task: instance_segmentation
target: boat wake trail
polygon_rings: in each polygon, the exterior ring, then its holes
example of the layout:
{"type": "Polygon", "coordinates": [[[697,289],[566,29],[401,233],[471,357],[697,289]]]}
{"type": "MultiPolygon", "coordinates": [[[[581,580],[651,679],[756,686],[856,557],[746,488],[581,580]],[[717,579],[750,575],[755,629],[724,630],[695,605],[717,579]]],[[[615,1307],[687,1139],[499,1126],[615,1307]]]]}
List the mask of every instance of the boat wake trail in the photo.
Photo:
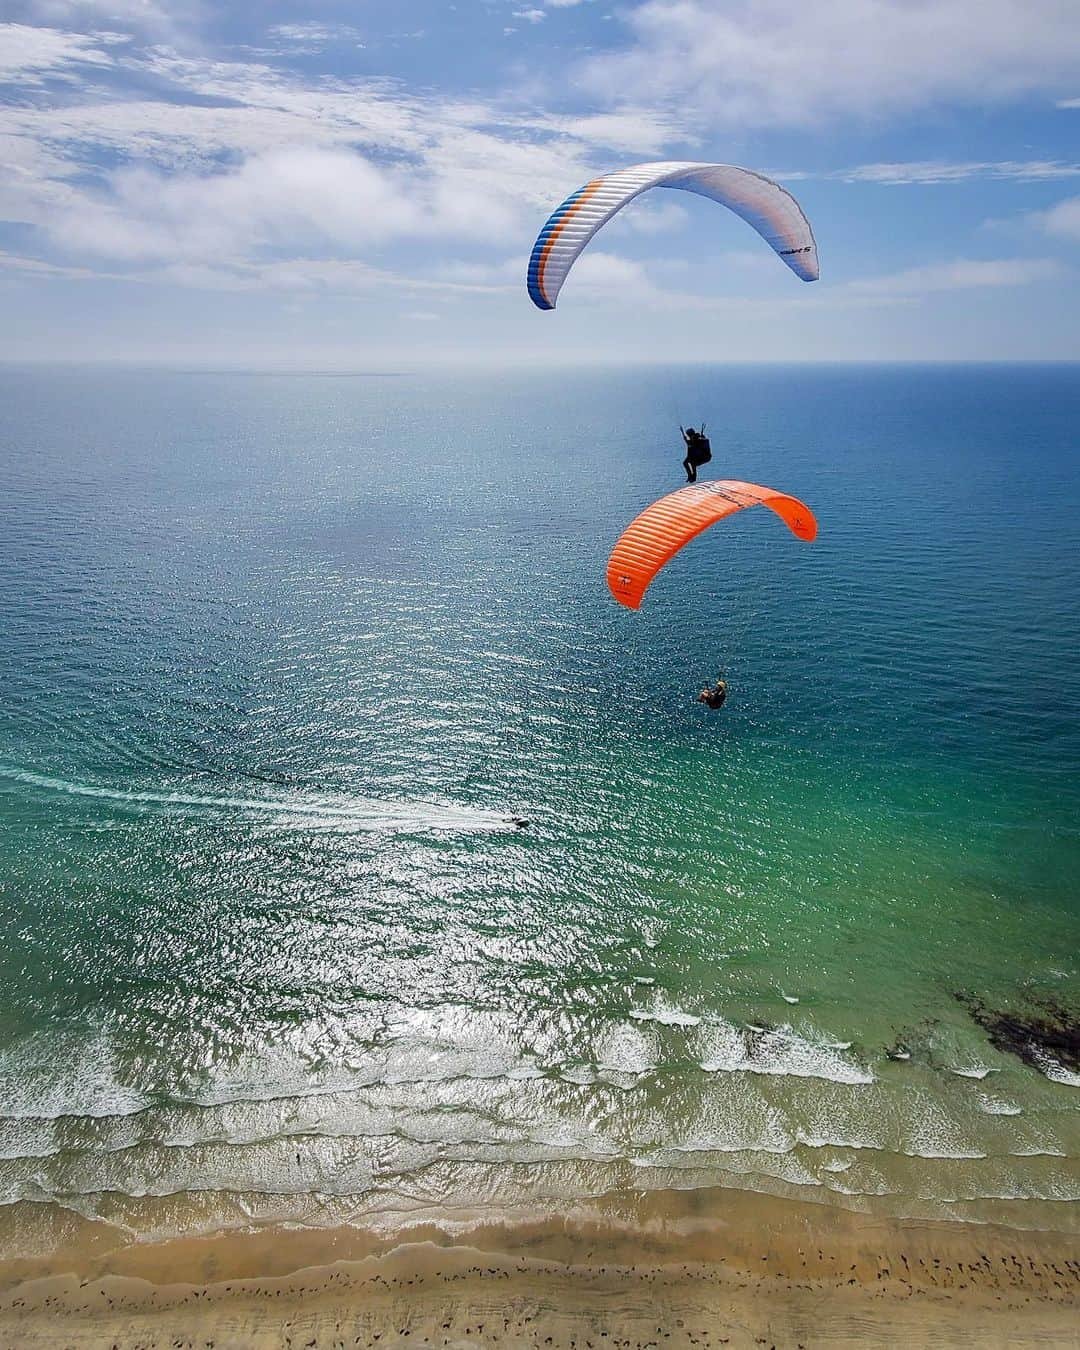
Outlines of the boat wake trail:
{"type": "Polygon", "coordinates": [[[518,817],[463,805],[430,802],[388,801],[354,795],[314,793],[298,789],[261,796],[205,795],[183,790],[129,790],[62,779],[0,764],[0,779],[34,789],[39,792],[111,803],[122,810],[141,814],[212,815],[260,821],[274,828],[355,832],[419,833],[438,832],[475,833],[514,830],[519,823],[518,817]]]}

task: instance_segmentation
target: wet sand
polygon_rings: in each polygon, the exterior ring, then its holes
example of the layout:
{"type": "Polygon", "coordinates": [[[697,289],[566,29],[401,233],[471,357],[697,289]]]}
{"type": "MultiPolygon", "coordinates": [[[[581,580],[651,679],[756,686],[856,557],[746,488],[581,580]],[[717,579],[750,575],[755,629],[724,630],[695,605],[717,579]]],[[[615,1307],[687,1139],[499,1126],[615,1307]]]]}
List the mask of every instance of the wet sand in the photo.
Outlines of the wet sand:
{"type": "Polygon", "coordinates": [[[0,1265],[0,1347],[238,1347],[531,1346],[571,1350],[689,1346],[954,1345],[961,1346],[1080,1345],[1080,1245],[1072,1236],[980,1226],[899,1222],[741,1193],[713,1192],[619,1200],[606,1218],[465,1226],[454,1235],[434,1226],[412,1229],[397,1240],[358,1230],[275,1230],[113,1247],[89,1224],[69,1251],[0,1265]]]}

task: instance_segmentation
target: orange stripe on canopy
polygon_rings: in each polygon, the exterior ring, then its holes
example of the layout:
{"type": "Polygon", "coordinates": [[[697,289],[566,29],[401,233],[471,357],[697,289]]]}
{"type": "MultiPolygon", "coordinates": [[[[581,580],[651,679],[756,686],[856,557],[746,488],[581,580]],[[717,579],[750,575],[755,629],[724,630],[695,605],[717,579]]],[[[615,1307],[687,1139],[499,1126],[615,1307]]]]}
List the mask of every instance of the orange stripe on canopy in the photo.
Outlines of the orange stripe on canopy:
{"type": "Polygon", "coordinates": [[[797,538],[811,542],[817,535],[817,522],[811,510],[800,500],[767,487],[736,480],[720,480],[686,486],[652,503],[628,526],[614,546],[607,566],[607,584],[616,601],[637,610],[648,587],[662,567],[687,543],[714,523],[744,508],[762,504],[778,515],[797,538]]]}

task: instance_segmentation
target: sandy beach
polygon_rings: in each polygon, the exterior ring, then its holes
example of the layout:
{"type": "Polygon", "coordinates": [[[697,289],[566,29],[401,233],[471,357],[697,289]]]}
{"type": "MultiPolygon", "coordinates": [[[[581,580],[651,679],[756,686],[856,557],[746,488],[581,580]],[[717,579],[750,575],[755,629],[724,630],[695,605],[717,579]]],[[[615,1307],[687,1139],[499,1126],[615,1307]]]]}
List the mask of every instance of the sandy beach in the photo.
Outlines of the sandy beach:
{"type": "Polygon", "coordinates": [[[396,1241],[351,1228],[332,1231],[272,1230],[104,1249],[104,1238],[89,1225],[74,1248],[46,1259],[6,1263],[0,1300],[0,1344],[4,1347],[204,1347],[486,1346],[603,1347],[890,1345],[1074,1345],[1080,1343],[1080,1264],[1074,1237],[993,1227],[897,1222],[741,1193],[714,1192],[643,1199],[632,1223],[629,1197],[619,1203],[623,1218],[607,1223],[559,1218],[510,1226],[484,1223],[453,1234],[432,1226],[413,1230],[396,1241]]]}

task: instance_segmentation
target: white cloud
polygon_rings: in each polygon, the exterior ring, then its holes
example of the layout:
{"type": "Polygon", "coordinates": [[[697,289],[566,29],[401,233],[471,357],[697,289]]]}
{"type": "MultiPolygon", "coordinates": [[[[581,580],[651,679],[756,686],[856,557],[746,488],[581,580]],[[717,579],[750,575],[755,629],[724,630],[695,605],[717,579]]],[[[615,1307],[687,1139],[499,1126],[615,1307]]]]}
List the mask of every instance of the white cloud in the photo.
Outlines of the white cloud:
{"type": "MultiPolygon", "coordinates": [[[[479,101],[412,95],[384,80],[352,82],[290,74],[256,62],[214,60],[157,48],[123,55],[123,72],[170,86],[168,100],[124,99],[95,88],[93,96],[42,105],[29,101],[5,110],[0,160],[0,218],[42,226],[56,243],[85,257],[185,263],[230,256],[252,259],[265,249],[306,251],[317,244],[342,254],[396,237],[496,239],[529,235],[554,203],[595,172],[589,129],[558,125],[479,101]],[[120,168],[96,169],[103,155],[120,168]]],[[[19,59],[65,60],[66,48],[44,47],[19,59]]],[[[625,121],[619,115],[594,127],[600,138],[614,136],[625,121]]]]}
{"type": "Polygon", "coordinates": [[[206,7],[202,0],[8,0],[7,9],[38,24],[60,26],[71,29],[101,27],[116,28],[161,40],[175,41],[193,30],[205,16],[206,7]]]}
{"type": "Polygon", "coordinates": [[[848,283],[846,290],[868,296],[914,297],[950,291],[1021,286],[1061,279],[1069,274],[1067,269],[1054,259],[968,260],[961,259],[916,267],[895,273],[848,283]]]}
{"type": "Polygon", "coordinates": [[[45,27],[37,27],[12,23],[0,23],[0,80],[11,81],[17,79],[23,83],[38,83],[42,75],[62,73],[75,66],[109,66],[114,62],[105,46],[126,40],[115,34],[78,34],[45,27]]]}
{"type": "MultiPolygon", "coordinates": [[[[8,132],[64,152],[74,160],[87,159],[100,149],[127,161],[147,161],[166,168],[218,163],[223,157],[237,157],[291,145],[367,145],[403,155],[420,151],[434,128],[425,126],[421,107],[410,100],[392,98],[378,84],[356,89],[350,99],[340,87],[304,87],[270,72],[259,80],[257,67],[207,65],[174,81],[184,93],[201,99],[199,103],[159,100],[90,98],[53,107],[19,107],[6,110],[3,123],[8,132]]],[[[135,64],[140,73],[164,74],[162,61],[135,64]]]]}
{"type": "Polygon", "coordinates": [[[989,104],[1032,95],[1052,95],[1074,87],[1080,72],[1080,25],[1074,0],[984,0],[976,7],[971,0],[816,0],[809,6],[805,0],[647,0],[624,15],[633,39],[627,50],[594,57],[585,69],[591,85],[617,105],[630,91],[637,101],[670,100],[711,120],[752,126],[808,124],[851,115],[873,118],[950,102],[989,104]]]}
{"type": "MultiPolygon", "coordinates": [[[[617,299],[624,302],[632,294],[634,307],[732,312],[783,313],[911,303],[929,295],[946,292],[1017,287],[1072,278],[1073,273],[1055,259],[951,260],[822,288],[801,288],[766,296],[759,294],[755,276],[754,293],[715,295],[690,286],[694,265],[681,258],[651,258],[647,264],[592,247],[584,252],[575,265],[563,297],[569,301],[617,299]]],[[[439,270],[439,281],[483,290],[519,288],[528,261],[523,255],[488,264],[449,263],[439,270]]],[[[776,273],[776,259],[766,250],[728,250],[715,261],[717,271],[764,275],[776,273]]]]}
{"type": "Polygon", "coordinates": [[[515,237],[520,232],[514,200],[500,197],[498,187],[476,174],[472,191],[463,195],[458,182],[427,169],[421,176],[410,167],[378,165],[351,150],[308,147],[286,148],[250,156],[238,166],[213,172],[163,173],[149,168],[124,168],[109,175],[107,190],[74,194],[64,210],[54,201],[41,219],[54,241],[71,253],[135,262],[186,262],[255,258],[269,251],[321,248],[344,255],[401,238],[436,238],[475,242],[515,237]]]}
{"type": "MultiPolygon", "coordinates": [[[[139,78],[167,82],[172,97],[158,101],[97,97],[50,107],[14,107],[4,113],[6,131],[84,155],[99,147],[128,160],[149,160],[165,168],[220,161],[289,145],[364,146],[383,157],[392,155],[430,162],[432,170],[450,176],[467,172],[500,181],[507,193],[535,205],[546,205],[588,177],[596,166],[585,156],[597,146],[631,133],[638,114],[575,121],[525,116],[479,100],[413,95],[386,80],[345,81],[315,77],[307,79],[257,63],[195,58],[160,49],[126,59],[124,68],[139,78]]],[[[660,121],[651,134],[657,140],[667,124],[660,121]]],[[[463,193],[474,184],[462,181],[463,193]]]]}
{"type": "Polygon", "coordinates": [[[99,274],[90,269],[66,267],[0,250],[0,273],[10,273],[40,277],[97,280],[99,274]]]}
{"type": "MultiPolygon", "coordinates": [[[[1028,181],[1052,180],[1080,176],[1080,164],[1065,163],[1058,161],[974,161],[968,162],[918,161],[870,164],[831,172],[820,176],[846,182],[864,182],[890,185],[913,184],[938,184],[982,178],[1028,181]]],[[[795,173],[785,176],[790,181],[816,175],[795,173]]]]}
{"type": "Polygon", "coordinates": [[[124,169],[111,176],[109,195],[84,196],[77,209],[50,220],[48,228],[56,241],[76,252],[130,260],[211,260],[278,245],[316,241],[354,247],[400,234],[422,233],[439,226],[405,190],[403,182],[355,154],[325,149],[286,149],[247,159],[238,169],[212,174],[174,174],[168,177],[148,169],[124,169]]]}
{"type": "MultiPolygon", "coordinates": [[[[601,298],[626,295],[632,291],[638,299],[645,294],[658,295],[645,266],[641,262],[595,248],[585,251],[575,264],[566,289],[578,298],[584,297],[601,298]]],[[[529,259],[523,255],[510,257],[489,263],[450,262],[439,269],[438,279],[454,284],[486,289],[522,289],[529,259]]]]}
{"type": "Polygon", "coordinates": [[[438,270],[438,279],[454,286],[488,289],[495,288],[504,289],[514,286],[520,287],[527,271],[528,257],[523,255],[506,258],[496,261],[479,263],[456,260],[445,263],[438,270]]]}
{"type": "Polygon", "coordinates": [[[655,201],[647,199],[638,199],[616,217],[614,225],[639,234],[651,235],[681,228],[688,219],[688,212],[675,201],[655,201]]]}
{"type": "Polygon", "coordinates": [[[547,16],[544,10],[533,8],[519,11],[513,11],[513,17],[521,19],[533,25],[543,22],[547,16]]]}
{"type": "Polygon", "coordinates": [[[268,31],[269,37],[296,54],[312,54],[323,50],[328,46],[343,43],[348,43],[363,47],[362,36],[360,29],[344,24],[328,24],[311,21],[295,23],[274,25],[268,31]]]}
{"type": "MultiPolygon", "coordinates": [[[[77,271],[92,257],[127,278],[237,289],[383,285],[520,287],[523,260],[488,270],[438,271],[440,260],[463,242],[497,244],[531,239],[553,203],[609,164],[607,152],[658,154],[683,135],[678,112],[637,103],[582,117],[528,112],[477,98],[420,95],[385,80],[350,81],[291,72],[253,60],[224,60],[162,46],[143,48],[100,34],[89,36],[15,25],[21,44],[2,48],[16,79],[36,81],[41,71],[89,70],[96,84],[72,82],[64,101],[18,100],[5,110],[0,146],[0,218],[35,225],[57,247],[54,264],[77,271]],[[433,242],[424,277],[395,279],[366,261],[373,249],[419,238],[433,242]],[[142,89],[164,86],[163,98],[111,95],[98,76],[113,70],[142,89]]],[[[870,182],[946,182],[974,176],[1049,178],[1079,173],[1077,166],[1050,162],[868,164],[827,176],[870,182]]],[[[573,284],[582,295],[601,296],[632,290],[658,305],[688,301],[656,284],[668,276],[663,260],[644,265],[616,254],[591,249],[576,267],[573,284]]],[[[1019,284],[986,270],[1019,264],[956,263],[859,284],[866,299],[962,286],[1019,284]]],[[[675,201],[644,201],[613,228],[651,233],[680,226],[687,213],[675,201]]],[[[296,23],[271,30],[281,41],[320,41],[357,31],[321,23],[296,23]]],[[[718,11],[711,0],[649,0],[637,14],[676,6],[685,16],[718,11]]],[[[791,8],[790,0],[761,0],[750,9],[773,19],[791,8]]],[[[745,22],[748,0],[733,0],[724,21],[745,22]]],[[[175,17],[163,7],[121,0],[121,7],[175,17]]],[[[822,0],[831,14],[849,0],[822,0]]],[[[866,0],[889,9],[895,0],[866,0]]]]}
{"type": "Polygon", "coordinates": [[[1036,225],[1047,233],[1068,240],[1080,240],[1080,195],[1063,201],[1046,211],[1037,213],[1030,217],[1036,225]]]}
{"type": "Polygon", "coordinates": [[[584,253],[574,266],[572,277],[575,291],[601,295],[625,296],[650,290],[652,286],[643,263],[599,250],[591,250],[584,253]]]}
{"type": "MultiPolygon", "coordinates": [[[[783,312],[909,302],[937,293],[1022,286],[1059,280],[1072,274],[1054,259],[967,260],[962,259],[911,268],[897,273],[857,280],[822,290],[795,291],[787,295],[759,296],[713,295],[696,290],[670,289],[657,283],[659,277],[683,278],[687,269],[681,260],[651,260],[647,266],[635,260],[600,251],[585,251],[575,266],[565,292],[576,300],[613,298],[625,302],[632,294],[634,305],[662,309],[710,310],[725,311],[743,309],[783,312]]],[[[765,254],[738,252],[725,255],[724,265],[755,272],[764,264],[773,270],[776,260],[765,254]]]]}
{"type": "Polygon", "coordinates": [[[0,221],[39,226],[69,210],[77,210],[83,193],[70,180],[78,171],[79,166],[64,155],[62,151],[31,137],[0,132],[0,221]]]}
{"type": "Polygon", "coordinates": [[[29,5],[23,4],[37,20],[44,23],[60,21],[71,24],[90,22],[109,22],[113,24],[172,23],[180,16],[190,17],[202,7],[190,2],[182,4],[175,0],[166,4],[159,0],[29,0],[29,5]]]}
{"type": "MultiPolygon", "coordinates": [[[[43,72],[63,72],[70,91],[63,100],[16,97],[4,110],[0,138],[0,219],[37,226],[77,264],[92,256],[127,264],[196,267],[205,263],[266,261],[267,252],[305,254],[321,249],[340,258],[393,238],[500,239],[530,237],[553,203],[609,164],[592,158],[600,148],[658,154],[679,131],[673,116],[630,107],[582,118],[522,112],[519,104],[413,93],[386,79],[347,80],[300,73],[253,59],[221,59],[173,46],[144,46],[110,37],[12,25],[13,39],[1,48],[14,84],[35,88],[43,72]],[[135,89],[163,88],[163,97],[130,96],[135,89]],[[90,69],[95,82],[67,71],[90,69]]],[[[276,25],[273,37],[302,44],[357,34],[344,26],[308,22],[276,25]]],[[[194,4],[147,4],[118,0],[118,13],[177,22],[197,12],[194,4]]],[[[644,212],[638,228],[665,227],[678,220],[673,212],[644,212]]],[[[54,0],[57,11],[96,8],[54,0]]]]}
{"type": "Polygon", "coordinates": [[[0,250],[0,273],[74,280],[121,282],[142,285],[176,285],[199,290],[235,292],[332,293],[412,292],[419,298],[455,297],[465,293],[520,292],[526,260],[518,259],[475,269],[475,279],[469,279],[470,269],[447,264],[440,276],[409,276],[353,259],[332,259],[299,257],[275,261],[224,260],[217,262],[179,261],[102,269],[56,264],[0,250]]]}
{"type": "Polygon", "coordinates": [[[639,156],[659,154],[671,143],[687,141],[687,133],[675,116],[661,109],[627,106],[617,110],[573,116],[564,114],[539,114],[529,119],[531,125],[616,151],[639,156]]]}

